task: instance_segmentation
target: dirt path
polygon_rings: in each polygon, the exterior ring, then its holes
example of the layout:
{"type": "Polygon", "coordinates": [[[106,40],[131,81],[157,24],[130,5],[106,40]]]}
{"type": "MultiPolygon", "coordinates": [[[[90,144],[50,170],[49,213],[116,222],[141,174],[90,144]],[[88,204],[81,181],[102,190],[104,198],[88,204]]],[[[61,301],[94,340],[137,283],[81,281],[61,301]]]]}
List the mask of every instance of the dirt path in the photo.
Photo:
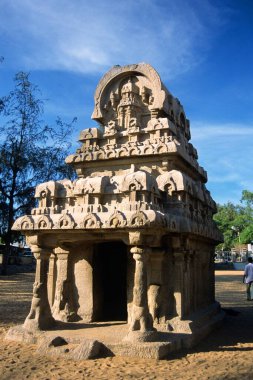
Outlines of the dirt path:
{"type": "Polygon", "coordinates": [[[241,272],[216,272],[216,298],[227,312],[223,327],[209,335],[206,340],[187,353],[183,352],[176,354],[169,360],[162,361],[126,358],[110,358],[76,362],[59,359],[55,360],[37,356],[34,352],[34,346],[4,341],[4,335],[9,327],[23,322],[30,308],[31,293],[34,273],[22,273],[0,278],[0,380],[16,380],[31,379],[42,380],[92,379],[96,380],[103,379],[199,379],[203,380],[208,379],[253,379],[253,362],[252,358],[253,344],[253,303],[245,301],[245,293],[241,272]]]}

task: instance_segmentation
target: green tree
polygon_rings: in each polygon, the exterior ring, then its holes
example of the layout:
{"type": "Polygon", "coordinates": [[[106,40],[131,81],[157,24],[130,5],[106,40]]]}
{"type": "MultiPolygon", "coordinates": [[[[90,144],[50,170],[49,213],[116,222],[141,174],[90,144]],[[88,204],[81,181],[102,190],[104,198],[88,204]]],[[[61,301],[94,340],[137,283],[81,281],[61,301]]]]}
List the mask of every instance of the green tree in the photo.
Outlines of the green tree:
{"type": "Polygon", "coordinates": [[[251,221],[251,224],[247,225],[240,234],[240,239],[241,243],[247,244],[248,243],[252,243],[253,241],[253,224],[251,221]]]}
{"type": "Polygon", "coordinates": [[[251,192],[247,190],[243,190],[241,199],[241,203],[244,204],[244,222],[243,227],[240,234],[240,238],[242,243],[251,243],[253,240],[253,192],[251,192]]]}
{"type": "Polygon", "coordinates": [[[243,190],[242,193],[241,202],[245,202],[247,207],[249,207],[252,213],[253,199],[253,192],[251,192],[247,190],[243,190]]]}
{"type": "Polygon", "coordinates": [[[228,250],[233,246],[235,238],[233,229],[231,228],[234,226],[234,222],[239,213],[238,206],[233,204],[229,202],[223,205],[217,205],[217,214],[215,214],[214,219],[216,222],[218,227],[221,231],[223,233],[224,239],[224,243],[221,244],[216,248],[221,249],[228,250]]]}
{"type": "Polygon", "coordinates": [[[239,244],[245,244],[250,243],[253,239],[253,193],[247,190],[243,190],[240,205],[234,205],[233,203],[229,202],[223,205],[218,205],[218,213],[213,217],[224,236],[224,242],[218,246],[218,249],[223,249],[228,250],[235,246],[239,244]]]}
{"type": "Polygon", "coordinates": [[[52,127],[44,123],[42,119],[44,111],[44,104],[39,95],[40,93],[38,87],[31,83],[28,73],[20,72],[14,77],[14,90],[10,92],[7,96],[0,98],[0,121],[1,125],[0,132],[0,203],[1,209],[0,213],[1,235],[6,245],[6,252],[4,256],[3,273],[6,273],[7,263],[10,246],[15,238],[15,234],[11,230],[12,224],[17,217],[23,214],[29,213],[31,208],[34,207],[34,188],[38,183],[47,181],[52,179],[56,180],[65,176],[70,178],[74,176],[71,167],[67,166],[64,161],[69,149],[70,145],[68,141],[69,137],[72,132],[75,119],[69,123],[65,123],[58,117],[56,121],[56,125],[52,127]]]}

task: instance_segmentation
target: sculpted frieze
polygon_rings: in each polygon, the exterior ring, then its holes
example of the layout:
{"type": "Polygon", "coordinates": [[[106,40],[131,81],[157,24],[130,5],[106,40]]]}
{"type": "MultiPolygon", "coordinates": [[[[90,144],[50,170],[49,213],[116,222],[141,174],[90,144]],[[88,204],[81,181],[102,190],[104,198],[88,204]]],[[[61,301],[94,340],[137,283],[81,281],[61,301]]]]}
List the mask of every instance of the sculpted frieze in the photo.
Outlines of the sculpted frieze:
{"type": "Polygon", "coordinates": [[[75,195],[81,194],[94,193],[98,194],[99,193],[103,193],[105,187],[108,183],[110,179],[106,176],[97,176],[93,178],[91,177],[85,178],[81,178],[76,181],[75,184],[73,191],[75,195]]]}
{"type": "Polygon", "coordinates": [[[116,153],[114,149],[108,148],[110,149],[106,150],[104,159],[105,158],[106,159],[114,158],[116,157],[116,153]]]}
{"type": "MultiPolygon", "coordinates": [[[[62,230],[70,231],[76,229],[108,229],[127,228],[131,229],[142,228],[159,227],[172,232],[181,232],[190,233],[203,236],[210,236],[210,231],[213,230],[213,225],[210,221],[203,224],[202,220],[193,220],[188,216],[170,215],[150,210],[143,211],[139,210],[124,213],[124,212],[116,210],[112,213],[108,212],[104,213],[101,209],[98,213],[92,212],[85,213],[83,217],[82,214],[64,214],[53,218],[53,220],[46,215],[36,217],[34,221],[32,218],[22,217],[15,222],[13,229],[22,231],[25,233],[34,230],[62,230]]],[[[219,238],[219,233],[215,230],[213,233],[212,237],[219,238]]]]}
{"type": "Polygon", "coordinates": [[[72,216],[68,214],[64,214],[59,218],[58,222],[55,223],[53,228],[58,229],[74,229],[76,224],[72,216]]]}
{"type": "Polygon", "coordinates": [[[159,154],[168,152],[168,146],[166,144],[160,143],[155,149],[155,151],[159,154]]]}
{"type": "Polygon", "coordinates": [[[116,153],[116,157],[121,157],[128,156],[129,154],[129,150],[127,146],[125,145],[126,146],[122,146],[116,153]]]}
{"type": "Polygon", "coordinates": [[[102,136],[101,135],[100,130],[97,128],[91,128],[83,130],[82,130],[79,136],[79,139],[81,142],[86,140],[97,139],[102,136]]]}
{"type": "Polygon", "coordinates": [[[18,230],[33,230],[34,226],[34,221],[32,217],[30,216],[25,216],[16,220],[13,225],[13,229],[18,230]]]}
{"type": "Polygon", "coordinates": [[[102,224],[100,220],[96,214],[92,213],[88,213],[84,218],[82,222],[80,224],[80,228],[90,229],[88,228],[100,228],[102,224]]]}
{"type": "Polygon", "coordinates": [[[101,160],[105,159],[105,154],[103,150],[101,149],[95,156],[95,157],[97,160],[101,160]]]}
{"type": "Polygon", "coordinates": [[[112,136],[116,135],[118,131],[118,127],[116,121],[114,120],[110,120],[106,126],[105,127],[104,136],[112,136]]]}
{"type": "Polygon", "coordinates": [[[149,146],[144,147],[143,152],[143,154],[148,155],[153,154],[155,153],[155,149],[153,145],[149,144],[147,145],[149,146]]]}
{"type": "Polygon", "coordinates": [[[108,221],[106,221],[105,225],[110,228],[121,228],[126,226],[127,222],[125,215],[123,213],[116,210],[115,210],[113,214],[110,216],[108,221]]]}
{"type": "Polygon", "coordinates": [[[52,229],[53,225],[52,219],[47,215],[44,215],[40,216],[34,226],[34,229],[52,229]]]}
{"type": "MultiPolygon", "coordinates": [[[[95,108],[93,112],[92,119],[102,121],[105,113],[105,106],[110,98],[113,86],[111,84],[115,83],[115,78],[123,79],[123,83],[126,75],[125,73],[129,73],[130,78],[133,77],[138,78],[139,86],[139,93],[141,100],[144,104],[149,102],[152,109],[167,109],[169,104],[165,94],[170,94],[164,90],[158,73],[149,65],[145,64],[139,64],[137,65],[130,65],[122,67],[118,66],[114,66],[100,81],[95,93],[95,108]]],[[[129,93],[136,94],[138,86],[135,83],[129,86],[128,81],[122,84],[123,94],[129,95],[129,93]]],[[[129,101],[135,101],[137,104],[137,100],[132,98],[129,96],[124,96],[122,103],[129,103],[129,101]]]]}
{"type": "Polygon", "coordinates": [[[157,72],[146,63],[112,68],[101,80],[95,93],[95,107],[92,117],[99,122],[100,128],[89,128],[81,131],[79,139],[82,144],[76,153],[66,158],[66,162],[73,165],[79,178],[73,182],[69,180],[51,181],[37,186],[35,196],[39,202],[38,206],[32,210],[32,215],[17,220],[13,228],[27,233],[31,230],[62,229],[67,233],[74,229],[149,228],[156,227],[170,231],[191,231],[195,234],[209,233],[208,231],[215,230],[212,236],[218,235],[211,218],[217,207],[205,187],[206,173],[197,163],[197,151],[190,142],[190,126],[183,108],[178,99],[174,98],[163,85],[157,72]],[[201,228],[201,224],[209,225],[208,230],[201,228]]]}
{"type": "Polygon", "coordinates": [[[150,222],[147,216],[144,212],[140,211],[138,211],[138,212],[131,216],[130,222],[130,226],[135,227],[140,227],[144,226],[148,224],[150,224],[150,222]]]}

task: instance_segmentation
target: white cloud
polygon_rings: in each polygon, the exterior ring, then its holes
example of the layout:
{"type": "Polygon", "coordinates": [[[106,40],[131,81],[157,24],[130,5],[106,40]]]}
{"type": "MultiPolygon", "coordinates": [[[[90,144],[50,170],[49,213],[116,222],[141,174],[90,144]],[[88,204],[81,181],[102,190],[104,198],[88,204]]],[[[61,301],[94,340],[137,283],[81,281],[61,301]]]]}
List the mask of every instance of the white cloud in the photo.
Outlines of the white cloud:
{"type": "Polygon", "coordinates": [[[216,183],[225,183],[229,182],[231,183],[237,181],[238,181],[239,177],[236,173],[229,173],[231,174],[221,175],[212,175],[211,180],[211,182],[216,183]]]}
{"type": "Polygon", "coordinates": [[[191,128],[193,136],[195,141],[203,140],[207,140],[211,138],[219,138],[217,139],[226,138],[242,138],[249,137],[253,136],[253,125],[248,125],[236,123],[211,124],[207,124],[204,122],[191,122],[192,126],[191,128]]]}
{"type": "Polygon", "coordinates": [[[110,1],[100,0],[94,1],[82,0],[43,0],[2,0],[0,7],[0,30],[7,40],[16,47],[17,54],[16,58],[19,64],[25,64],[28,69],[70,70],[83,73],[92,72],[103,72],[108,66],[146,61],[154,65],[164,77],[171,77],[188,70],[196,65],[201,61],[217,30],[223,25],[224,11],[218,11],[208,0],[202,1],[195,0],[190,3],[185,0],[174,1],[170,0],[162,2],[147,0],[110,1]]]}
{"type": "Polygon", "coordinates": [[[253,192],[253,178],[252,174],[253,162],[252,148],[253,130],[253,125],[249,124],[223,123],[225,124],[209,124],[205,122],[194,122],[193,120],[191,129],[192,133],[192,142],[197,149],[199,154],[199,161],[204,167],[208,174],[208,185],[215,200],[221,203],[228,200],[239,202],[242,190],[247,189],[253,192]]]}

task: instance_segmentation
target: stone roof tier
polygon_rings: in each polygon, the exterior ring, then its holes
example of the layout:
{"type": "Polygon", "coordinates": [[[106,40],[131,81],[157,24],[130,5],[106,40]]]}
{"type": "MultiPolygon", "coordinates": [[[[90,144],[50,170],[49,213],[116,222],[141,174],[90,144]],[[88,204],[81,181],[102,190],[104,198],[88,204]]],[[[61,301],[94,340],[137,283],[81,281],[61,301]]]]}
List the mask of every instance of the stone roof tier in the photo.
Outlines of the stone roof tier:
{"type": "Polygon", "coordinates": [[[158,231],[161,236],[172,233],[182,233],[198,235],[217,242],[223,240],[211,217],[216,211],[216,205],[205,186],[207,174],[199,164],[197,151],[191,143],[190,125],[181,102],[167,90],[154,68],[146,63],[125,66],[115,66],[101,79],[95,92],[95,104],[92,119],[99,124],[97,128],[93,127],[82,130],[79,139],[81,144],[75,153],[66,158],[66,162],[74,167],[78,176],[77,180],[49,181],[36,187],[35,196],[38,201],[37,207],[32,210],[31,214],[20,218],[14,224],[13,229],[22,231],[26,234],[43,233],[64,230],[66,234],[76,231],[96,231],[118,230],[131,231],[136,228],[144,231],[158,231]]]}

